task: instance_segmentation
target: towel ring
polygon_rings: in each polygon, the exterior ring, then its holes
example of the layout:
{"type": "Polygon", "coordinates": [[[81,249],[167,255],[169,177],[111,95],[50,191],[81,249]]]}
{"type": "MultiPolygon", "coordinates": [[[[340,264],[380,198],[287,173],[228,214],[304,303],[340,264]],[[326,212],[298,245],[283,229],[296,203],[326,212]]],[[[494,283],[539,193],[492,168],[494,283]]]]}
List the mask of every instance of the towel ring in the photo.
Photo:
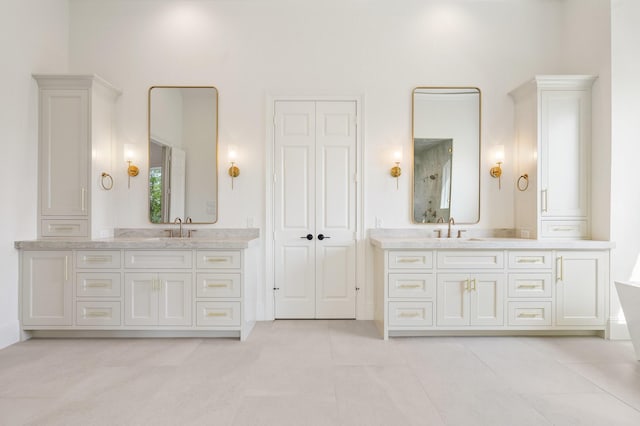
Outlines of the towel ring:
{"type": "Polygon", "coordinates": [[[519,191],[525,191],[527,190],[529,185],[529,181],[528,174],[524,174],[520,176],[517,182],[517,187],[519,191]],[[521,183],[524,179],[524,185],[521,183]]]}
{"type": "Polygon", "coordinates": [[[101,177],[101,185],[103,189],[107,190],[107,191],[112,189],[113,187],[113,179],[111,175],[105,172],[102,172],[101,177]]]}

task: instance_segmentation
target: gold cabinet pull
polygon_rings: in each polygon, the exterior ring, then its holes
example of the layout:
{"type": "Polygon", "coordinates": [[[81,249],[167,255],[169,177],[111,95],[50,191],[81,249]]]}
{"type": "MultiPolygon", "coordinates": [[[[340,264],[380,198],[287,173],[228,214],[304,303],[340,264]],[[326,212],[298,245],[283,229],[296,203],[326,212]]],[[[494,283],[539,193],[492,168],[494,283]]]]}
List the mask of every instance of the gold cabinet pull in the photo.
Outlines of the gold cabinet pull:
{"type": "Polygon", "coordinates": [[[87,288],[105,288],[110,287],[110,284],[112,283],[106,282],[92,282],[90,283],[86,283],[84,287],[87,288]]]}
{"type": "Polygon", "coordinates": [[[207,312],[207,317],[223,317],[228,316],[227,313],[221,312],[207,312]]]}
{"type": "Polygon", "coordinates": [[[90,312],[86,312],[85,314],[85,317],[92,317],[96,318],[101,317],[108,317],[109,315],[109,313],[108,312],[100,311],[94,311],[90,312]]]}
{"type": "Polygon", "coordinates": [[[396,287],[403,289],[412,289],[420,288],[424,287],[420,284],[401,284],[396,287]]]}
{"type": "Polygon", "coordinates": [[[519,313],[518,316],[518,318],[537,318],[542,317],[542,315],[538,313],[519,313]]]}
{"type": "Polygon", "coordinates": [[[400,312],[397,316],[400,318],[413,318],[422,317],[421,313],[417,312],[413,311],[415,312],[400,312]]]}
{"type": "Polygon", "coordinates": [[[108,262],[109,262],[113,259],[111,258],[113,257],[104,255],[102,256],[94,255],[96,256],[84,256],[84,260],[89,263],[108,262]]]}
{"type": "Polygon", "coordinates": [[[547,212],[548,210],[548,206],[547,204],[548,200],[547,193],[547,189],[545,189],[541,191],[542,201],[542,212],[547,212]]]}
{"type": "Polygon", "coordinates": [[[411,258],[399,258],[397,261],[397,263],[415,263],[420,262],[423,260],[420,258],[415,257],[411,258]]]}
{"type": "Polygon", "coordinates": [[[517,263],[537,264],[541,264],[544,263],[542,259],[541,258],[531,257],[520,257],[517,259],[517,263]]]}
{"type": "Polygon", "coordinates": [[[519,283],[518,288],[527,289],[543,288],[542,287],[542,285],[534,284],[520,284],[519,283]]]}
{"type": "Polygon", "coordinates": [[[227,284],[221,283],[207,283],[207,287],[210,288],[223,288],[227,287],[227,284]]]}
{"type": "Polygon", "coordinates": [[[467,279],[463,282],[465,282],[465,285],[464,290],[467,291],[471,291],[470,286],[470,281],[471,280],[467,279]]]}
{"type": "Polygon", "coordinates": [[[563,281],[563,273],[564,269],[563,258],[564,257],[560,256],[556,259],[556,264],[557,272],[556,277],[557,281],[563,281]]]}
{"type": "Polygon", "coordinates": [[[472,289],[473,291],[477,291],[477,282],[475,278],[471,280],[473,283],[472,289]]]}
{"type": "Polygon", "coordinates": [[[214,257],[206,257],[206,261],[210,263],[219,263],[226,262],[227,260],[226,258],[214,257]]]}
{"type": "Polygon", "coordinates": [[[51,228],[54,231],[62,231],[69,232],[73,231],[73,227],[69,226],[66,226],[52,225],[51,228]]]}

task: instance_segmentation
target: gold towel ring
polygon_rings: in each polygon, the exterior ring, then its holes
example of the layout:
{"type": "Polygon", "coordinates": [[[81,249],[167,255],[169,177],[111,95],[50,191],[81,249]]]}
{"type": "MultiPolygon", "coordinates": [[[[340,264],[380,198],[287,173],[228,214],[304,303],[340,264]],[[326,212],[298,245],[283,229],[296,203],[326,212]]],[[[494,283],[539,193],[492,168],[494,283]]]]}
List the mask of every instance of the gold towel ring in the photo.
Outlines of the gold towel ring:
{"type": "Polygon", "coordinates": [[[105,172],[102,172],[101,177],[101,185],[103,189],[107,190],[111,190],[113,187],[113,179],[111,175],[105,172]]]}
{"type": "Polygon", "coordinates": [[[525,191],[527,190],[529,185],[529,181],[528,174],[524,174],[520,176],[517,182],[517,187],[519,191],[525,191]],[[524,180],[524,184],[523,186],[521,182],[523,180],[524,180]]]}

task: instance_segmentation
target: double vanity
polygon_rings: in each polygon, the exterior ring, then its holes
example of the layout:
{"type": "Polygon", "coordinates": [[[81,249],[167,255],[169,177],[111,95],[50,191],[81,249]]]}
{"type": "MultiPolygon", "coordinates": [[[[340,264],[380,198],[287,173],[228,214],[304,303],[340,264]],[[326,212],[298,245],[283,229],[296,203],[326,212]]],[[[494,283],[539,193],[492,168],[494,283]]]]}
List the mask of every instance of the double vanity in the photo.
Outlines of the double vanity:
{"type": "Polygon", "coordinates": [[[374,248],[375,321],[385,340],[391,335],[490,333],[568,332],[574,334],[583,332],[605,334],[608,315],[610,242],[582,240],[537,240],[513,238],[432,238],[423,232],[412,230],[371,230],[370,240],[374,248]]]}
{"type": "Polygon", "coordinates": [[[52,240],[18,241],[15,245],[21,252],[21,305],[22,329],[34,336],[230,336],[245,340],[255,324],[257,283],[255,254],[259,233],[259,229],[226,230],[222,229],[198,230],[198,238],[169,238],[163,231],[143,230],[117,230],[114,238],[87,240],[52,240]]]}

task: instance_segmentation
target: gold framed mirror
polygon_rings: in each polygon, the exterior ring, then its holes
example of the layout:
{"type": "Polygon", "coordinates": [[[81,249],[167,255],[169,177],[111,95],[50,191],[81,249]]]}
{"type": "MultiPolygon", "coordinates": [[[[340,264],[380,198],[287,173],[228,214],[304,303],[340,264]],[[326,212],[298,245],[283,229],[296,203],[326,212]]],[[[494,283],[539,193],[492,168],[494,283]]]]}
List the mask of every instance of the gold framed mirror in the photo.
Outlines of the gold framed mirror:
{"type": "Polygon", "coordinates": [[[481,142],[481,93],[478,87],[418,87],[413,90],[412,127],[413,166],[412,205],[412,222],[419,224],[436,223],[440,221],[448,222],[451,217],[458,223],[478,223],[480,216],[480,164],[481,142]]]}
{"type": "Polygon", "coordinates": [[[217,162],[218,154],[218,90],[212,86],[151,86],[148,93],[149,177],[149,217],[152,224],[171,223],[177,218],[184,220],[191,218],[194,223],[215,223],[218,218],[217,162]]]}

